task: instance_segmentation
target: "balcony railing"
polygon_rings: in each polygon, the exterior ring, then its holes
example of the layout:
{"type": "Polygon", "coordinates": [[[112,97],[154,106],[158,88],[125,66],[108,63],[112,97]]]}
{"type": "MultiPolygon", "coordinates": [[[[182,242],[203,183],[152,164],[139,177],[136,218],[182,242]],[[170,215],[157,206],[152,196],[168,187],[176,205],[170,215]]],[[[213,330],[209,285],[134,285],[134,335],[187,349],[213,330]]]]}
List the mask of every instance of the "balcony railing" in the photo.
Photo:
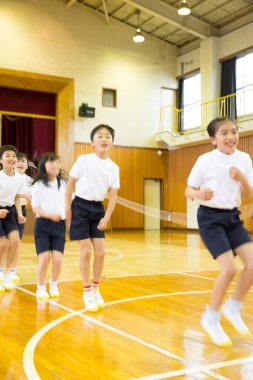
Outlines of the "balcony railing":
{"type": "Polygon", "coordinates": [[[238,125],[243,121],[253,119],[253,85],[251,85],[241,89],[236,93],[215,99],[202,103],[195,103],[182,109],[177,109],[176,107],[169,105],[160,108],[160,119],[159,132],[163,132],[165,131],[169,132],[175,136],[183,134],[187,134],[195,132],[201,132],[205,131],[208,124],[211,120],[217,117],[225,117],[227,116],[236,118],[238,125]]]}

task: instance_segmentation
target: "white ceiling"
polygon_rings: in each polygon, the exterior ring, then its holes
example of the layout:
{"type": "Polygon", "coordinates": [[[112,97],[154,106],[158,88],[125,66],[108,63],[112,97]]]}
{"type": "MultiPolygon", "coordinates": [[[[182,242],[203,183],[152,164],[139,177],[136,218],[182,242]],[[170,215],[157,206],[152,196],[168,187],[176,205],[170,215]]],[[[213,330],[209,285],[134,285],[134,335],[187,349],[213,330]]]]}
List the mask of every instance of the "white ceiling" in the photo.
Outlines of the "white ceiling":
{"type": "Polygon", "coordinates": [[[110,23],[110,19],[114,19],[120,22],[128,25],[136,29],[138,26],[138,17],[137,13],[140,9],[139,21],[140,27],[144,34],[148,35],[178,47],[181,54],[191,50],[199,46],[201,40],[211,36],[221,37],[249,23],[253,22],[253,0],[187,0],[192,12],[189,16],[182,16],[178,15],[177,11],[181,4],[181,0],[64,0],[66,7],[70,7],[80,5],[105,15],[105,22],[110,23]]]}

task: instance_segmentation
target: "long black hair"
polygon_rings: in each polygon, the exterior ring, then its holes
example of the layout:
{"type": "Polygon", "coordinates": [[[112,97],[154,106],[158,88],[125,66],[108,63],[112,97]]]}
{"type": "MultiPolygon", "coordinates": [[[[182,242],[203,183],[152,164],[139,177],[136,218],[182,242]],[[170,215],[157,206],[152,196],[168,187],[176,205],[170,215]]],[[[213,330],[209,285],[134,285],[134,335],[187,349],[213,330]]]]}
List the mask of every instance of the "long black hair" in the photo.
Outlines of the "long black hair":
{"type": "MultiPolygon", "coordinates": [[[[41,155],[38,165],[38,170],[32,184],[34,184],[39,181],[40,181],[47,186],[49,186],[50,179],[49,181],[48,176],[45,165],[48,161],[52,162],[61,159],[53,152],[48,152],[41,155]]],[[[68,181],[68,177],[66,172],[64,170],[60,169],[59,173],[57,176],[58,189],[60,188],[61,184],[61,180],[63,180],[66,182],[68,181]]]]}

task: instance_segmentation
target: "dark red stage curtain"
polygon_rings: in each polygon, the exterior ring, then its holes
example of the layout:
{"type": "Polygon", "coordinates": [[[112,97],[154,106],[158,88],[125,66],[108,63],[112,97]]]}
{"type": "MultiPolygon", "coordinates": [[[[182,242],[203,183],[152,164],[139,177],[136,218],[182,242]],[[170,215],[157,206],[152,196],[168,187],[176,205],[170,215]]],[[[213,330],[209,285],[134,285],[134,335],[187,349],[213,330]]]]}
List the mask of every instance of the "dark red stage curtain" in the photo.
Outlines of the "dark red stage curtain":
{"type": "Polygon", "coordinates": [[[7,88],[0,87],[0,106],[2,111],[9,111],[16,112],[37,114],[44,115],[55,116],[55,107],[56,103],[55,99],[55,94],[43,93],[39,92],[22,90],[7,88]]]}
{"type": "Polygon", "coordinates": [[[33,155],[37,160],[43,152],[54,152],[55,150],[55,120],[33,119],[33,155]]]}
{"type": "MultiPolygon", "coordinates": [[[[26,117],[19,117],[2,115],[2,145],[10,144],[16,146],[19,151],[27,154],[29,158],[38,157],[44,152],[55,151],[55,121],[53,120],[42,119],[26,117]]],[[[55,116],[55,107],[56,103],[55,94],[51,94],[5,88],[0,88],[0,107],[2,111],[20,112],[24,113],[45,115],[50,116],[55,116]]]]}
{"type": "Polygon", "coordinates": [[[19,151],[24,153],[28,155],[29,159],[37,158],[44,152],[55,151],[55,124],[54,120],[34,119],[33,118],[17,117],[2,115],[2,145],[10,144],[16,146],[19,151]]]}
{"type": "Polygon", "coordinates": [[[18,117],[8,116],[2,115],[2,145],[14,145],[21,152],[27,153],[31,153],[33,148],[33,119],[31,118],[18,117]]]}

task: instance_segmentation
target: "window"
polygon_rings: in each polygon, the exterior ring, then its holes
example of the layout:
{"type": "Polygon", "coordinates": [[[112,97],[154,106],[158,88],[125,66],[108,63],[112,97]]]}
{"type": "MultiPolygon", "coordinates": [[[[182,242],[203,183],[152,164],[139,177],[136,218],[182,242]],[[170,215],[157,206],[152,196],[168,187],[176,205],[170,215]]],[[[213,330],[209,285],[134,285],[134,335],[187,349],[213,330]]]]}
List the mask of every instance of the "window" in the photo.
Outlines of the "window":
{"type": "Polygon", "coordinates": [[[248,114],[253,113],[253,57],[253,53],[251,53],[237,59],[236,62],[236,89],[237,95],[236,99],[237,107],[237,116],[247,115],[248,114]]]}
{"type": "Polygon", "coordinates": [[[102,91],[102,106],[107,107],[116,107],[117,105],[117,91],[114,89],[103,88],[102,91]]]}
{"type": "Polygon", "coordinates": [[[182,103],[181,106],[182,110],[181,119],[181,130],[186,130],[201,127],[201,77],[199,73],[189,77],[183,79],[182,103]]]}

